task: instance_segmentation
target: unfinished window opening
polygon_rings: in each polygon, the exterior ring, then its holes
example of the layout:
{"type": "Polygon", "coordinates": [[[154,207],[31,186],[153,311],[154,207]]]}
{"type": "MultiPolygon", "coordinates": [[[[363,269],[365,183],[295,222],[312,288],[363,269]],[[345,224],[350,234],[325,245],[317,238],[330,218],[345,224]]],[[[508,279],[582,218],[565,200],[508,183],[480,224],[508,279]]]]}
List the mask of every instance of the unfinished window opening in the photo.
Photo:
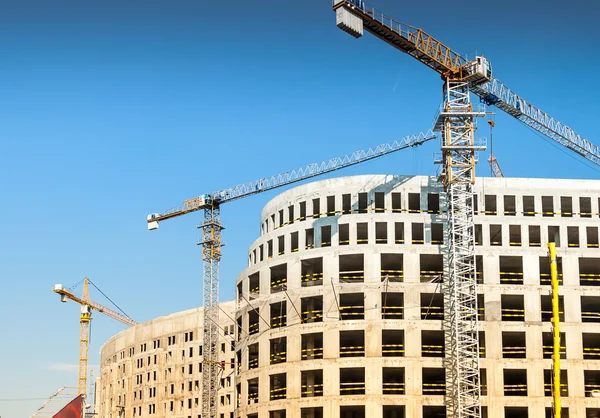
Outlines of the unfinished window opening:
{"type": "Polygon", "coordinates": [[[391,194],[392,212],[395,213],[400,213],[402,208],[401,201],[401,193],[399,193],[395,192],[391,194]]]}
{"type": "Polygon", "coordinates": [[[333,216],[336,214],[335,201],[335,196],[328,196],[327,199],[327,216],[333,216]]]}
{"type": "Polygon", "coordinates": [[[343,194],[342,197],[342,213],[345,214],[350,214],[352,210],[351,207],[351,195],[349,194],[343,194]]]}
{"type": "Polygon", "coordinates": [[[579,213],[580,217],[587,218],[591,218],[592,216],[591,198],[589,197],[580,197],[579,200],[579,213]]]}
{"type": "Polygon", "coordinates": [[[567,229],[567,241],[568,247],[572,248],[576,248],[580,246],[579,239],[579,228],[576,226],[568,226],[567,229]]]}
{"type": "Polygon", "coordinates": [[[274,303],[270,305],[271,323],[270,321],[271,328],[277,328],[282,327],[287,325],[287,302],[283,300],[282,301],[274,303]]]}
{"type": "Polygon", "coordinates": [[[365,394],[365,368],[340,368],[340,395],[358,395],[365,394]]]}
{"type": "Polygon", "coordinates": [[[279,227],[285,226],[286,222],[284,222],[284,211],[283,209],[279,211],[279,227]]]}
{"type": "Polygon", "coordinates": [[[340,418],[365,418],[365,407],[363,406],[340,406],[340,418]]]}
{"type": "Polygon", "coordinates": [[[561,244],[560,237],[560,230],[559,226],[548,226],[548,242],[554,242],[556,245],[556,247],[560,247],[560,242],[561,244]]]}
{"type": "Polygon", "coordinates": [[[357,244],[368,244],[368,223],[358,223],[356,224],[357,228],[357,244]]]}
{"type": "Polygon", "coordinates": [[[395,222],[395,243],[398,244],[402,244],[405,242],[404,235],[404,223],[402,222],[395,222]]]}
{"type": "Polygon", "coordinates": [[[524,299],[523,295],[501,295],[501,317],[502,321],[524,321],[524,299]]]}
{"type": "Polygon", "coordinates": [[[299,233],[297,232],[292,232],[291,235],[291,252],[297,252],[299,249],[299,233]]]}
{"type": "Polygon", "coordinates": [[[552,217],[554,216],[554,212],[553,197],[551,196],[542,196],[541,201],[542,199],[542,216],[547,217],[552,217]]]}
{"type": "Polygon", "coordinates": [[[493,246],[502,246],[502,225],[494,224],[490,224],[489,228],[490,230],[490,245],[493,246]]]}
{"type": "Polygon", "coordinates": [[[421,352],[422,357],[438,357],[443,358],[445,353],[444,346],[444,331],[430,330],[421,330],[421,352]]]}
{"type": "Polygon", "coordinates": [[[512,246],[520,246],[522,245],[521,232],[521,226],[519,225],[509,225],[509,245],[512,246]]]}
{"type": "MultiPolygon", "coordinates": [[[[549,257],[539,257],[540,285],[551,285],[550,261],[549,257]]],[[[558,281],[559,285],[563,285],[563,272],[562,257],[557,257],[557,265],[558,281]]]]}
{"type": "Polygon", "coordinates": [[[353,330],[351,331],[339,331],[339,357],[365,357],[365,343],[364,330],[353,330]]]}
{"type": "Polygon", "coordinates": [[[270,375],[270,400],[285,399],[286,397],[286,373],[282,373],[280,374],[270,375]]]}
{"type": "MultiPolygon", "coordinates": [[[[553,354],[553,332],[542,332],[542,337],[543,359],[551,359],[553,354]]],[[[566,359],[566,344],[565,333],[561,332],[559,335],[560,339],[560,359],[566,359]]]]}
{"type": "Polygon", "coordinates": [[[287,344],[287,337],[278,337],[280,338],[270,339],[270,365],[286,362],[287,344]]]}
{"type": "Polygon", "coordinates": [[[535,203],[534,196],[523,196],[523,215],[526,216],[535,216],[535,203]]]}
{"type": "MultiPolygon", "coordinates": [[[[275,411],[269,411],[269,418],[286,418],[286,410],[277,410],[275,411]]],[[[224,414],[221,414],[221,418],[224,418],[223,415],[224,414]]]]}
{"type": "Polygon", "coordinates": [[[497,215],[497,199],[496,195],[485,195],[484,198],[485,212],[483,212],[487,215],[497,215]]]}
{"type": "Polygon", "coordinates": [[[382,357],[403,357],[405,352],[404,347],[404,330],[383,329],[382,332],[382,357]]]}
{"type": "Polygon", "coordinates": [[[409,193],[408,196],[408,212],[411,213],[419,213],[421,212],[420,203],[420,194],[418,193],[409,193]]]}
{"type": "Polygon", "coordinates": [[[257,311],[253,310],[249,312],[248,313],[249,329],[248,334],[251,335],[255,334],[259,332],[259,315],[257,311]]]}
{"type": "Polygon", "coordinates": [[[422,368],[422,391],[423,395],[445,395],[445,370],[442,368],[422,368]]]}
{"type": "Polygon", "coordinates": [[[598,228],[593,226],[592,227],[588,226],[587,228],[586,226],[586,239],[587,247],[590,248],[599,248],[598,232],[598,228]]]}
{"type": "Polygon", "coordinates": [[[339,245],[348,245],[350,244],[349,233],[349,224],[339,224],[338,227],[339,241],[339,245]]]}
{"type": "Polygon", "coordinates": [[[305,249],[311,249],[315,247],[314,236],[314,228],[309,228],[305,230],[305,249]]]}
{"type": "Polygon", "coordinates": [[[302,389],[301,394],[302,397],[316,397],[323,396],[323,370],[307,370],[301,372],[301,385],[302,389]]]}
{"type": "Polygon", "coordinates": [[[381,292],[381,300],[382,319],[403,319],[404,305],[404,297],[403,293],[381,292]]]}
{"type": "Polygon", "coordinates": [[[523,263],[522,256],[500,256],[499,259],[500,280],[500,284],[504,284],[523,285],[523,263]]]}
{"type": "MultiPolygon", "coordinates": [[[[553,316],[552,309],[552,299],[551,295],[541,295],[541,322],[551,322],[553,316]]],[[[564,296],[559,295],[559,322],[565,322],[564,311],[564,296]]]]}
{"type": "MultiPolygon", "coordinates": [[[[236,341],[239,341],[241,337],[241,335],[243,331],[242,324],[243,324],[243,320],[241,316],[239,317],[238,317],[236,321],[237,325],[237,328],[236,341]]],[[[200,346],[199,349],[199,355],[202,355],[202,346],[200,346]]]]}
{"type": "Polygon", "coordinates": [[[276,223],[275,214],[272,214],[271,217],[271,223],[273,228],[272,228],[273,230],[277,228],[276,223]]]}
{"type": "Polygon", "coordinates": [[[436,245],[440,245],[444,243],[443,228],[443,224],[439,223],[432,223],[431,226],[431,244],[436,245]]]}
{"type": "Polygon", "coordinates": [[[420,279],[421,283],[438,283],[442,281],[443,277],[443,254],[420,254],[420,279]]]}
{"type": "MultiPolygon", "coordinates": [[[[523,369],[503,369],[504,381],[504,396],[527,396],[527,370],[523,369]]],[[[513,415],[509,415],[512,417],[513,415]]]]}
{"type": "Polygon", "coordinates": [[[384,213],[385,211],[385,196],[384,192],[376,192],[374,193],[375,213],[384,213]]]}
{"type": "MultiPolygon", "coordinates": [[[[553,380],[554,382],[553,370],[544,370],[544,396],[552,396],[553,388],[553,380]]],[[[568,379],[566,370],[560,370],[560,397],[568,397],[568,379]]]]}
{"type": "Polygon", "coordinates": [[[300,212],[299,221],[302,221],[306,219],[306,202],[300,202],[299,206],[300,210],[300,212]]]}
{"type": "Polygon", "coordinates": [[[281,255],[285,253],[285,241],[284,236],[279,236],[278,239],[278,255],[281,255]]]}
{"type": "Polygon", "coordinates": [[[475,258],[476,280],[478,284],[483,284],[484,282],[483,256],[479,255],[476,255],[475,258]]]}
{"type": "MultiPolygon", "coordinates": [[[[545,413],[544,418],[555,418],[555,414],[553,408],[551,407],[546,407],[545,409],[545,413]]],[[[561,407],[561,411],[560,418],[568,418],[570,417],[569,412],[569,408],[561,407]]],[[[600,414],[597,416],[593,416],[592,418],[600,418],[600,414]]],[[[590,418],[590,417],[585,416],[587,417],[581,417],[584,418],[590,418]]]]}
{"type": "Polygon", "coordinates": [[[403,282],[404,275],[403,272],[403,254],[381,254],[381,281],[387,280],[390,282],[403,282]]]}
{"type": "Polygon", "coordinates": [[[299,418],[323,418],[323,407],[310,407],[306,408],[301,408],[301,417],[299,418]]]}
{"type": "Polygon", "coordinates": [[[439,194],[435,193],[429,193],[427,196],[427,212],[431,214],[439,214],[440,212],[440,203],[439,194]]]}
{"type": "Polygon", "coordinates": [[[405,418],[405,406],[403,405],[384,405],[383,408],[383,417],[381,418],[405,418]]]}
{"type": "Polygon", "coordinates": [[[358,213],[367,213],[368,201],[368,194],[366,193],[358,193],[358,213]]]}
{"type": "Polygon", "coordinates": [[[237,286],[237,299],[238,303],[242,301],[243,295],[243,289],[242,291],[243,285],[242,287],[243,283],[241,281],[237,286]]]}
{"type": "Polygon", "coordinates": [[[561,196],[560,199],[560,203],[561,207],[560,211],[561,217],[572,217],[573,213],[572,198],[567,196],[561,196]]]}
{"type": "Polygon", "coordinates": [[[440,293],[423,293],[420,295],[421,317],[422,320],[443,320],[444,316],[443,305],[443,295],[440,293]]]}
{"type": "Polygon", "coordinates": [[[310,334],[302,334],[301,339],[301,359],[304,360],[323,359],[323,333],[312,333],[310,334]]]}
{"type": "Polygon", "coordinates": [[[346,293],[339,295],[339,300],[340,320],[360,320],[364,319],[364,293],[346,293]]]}
{"type": "Polygon", "coordinates": [[[312,217],[315,218],[319,218],[321,214],[320,211],[320,199],[318,198],[314,198],[312,201],[313,210],[313,214],[312,217]]]}
{"type": "MultiPolygon", "coordinates": [[[[508,418],[528,418],[528,409],[525,405],[525,407],[510,407],[506,406],[505,408],[504,406],[504,416],[508,418]]],[[[512,395],[515,396],[521,396],[521,394],[517,395],[512,395]]]]}
{"type": "Polygon", "coordinates": [[[262,262],[264,259],[264,248],[262,244],[259,247],[259,251],[260,261],[262,262]]]}
{"type": "Polygon", "coordinates": [[[350,254],[348,255],[339,255],[339,281],[343,283],[355,283],[364,282],[364,254],[350,254]]]}
{"type": "Polygon", "coordinates": [[[382,393],[390,395],[401,395],[405,394],[405,371],[403,367],[383,367],[382,372],[383,381],[382,384],[382,393]]]}
{"type": "Polygon", "coordinates": [[[323,295],[318,296],[306,297],[301,299],[301,317],[302,323],[308,323],[323,322],[323,295]]]}
{"type": "Polygon", "coordinates": [[[387,223],[385,222],[377,222],[376,224],[375,233],[376,237],[375,238],[376,244],[388,244],[387,223]]]}
{"type": "MultiPolygon", "coordinates": [[[[481,396],[487,396],[487,370],[482,368],[480,368],[480,380],[481,396]]],[[[483,413],[482,416],[483,418],[483,413]]]]}
{"type": "Polygon", "coordinates": [[[412,244],[424,244],[424,224],[422,223],[412,223],[411,226],[412,238],[411,240],[412,244]]]}
{"type": "Polygon", "coordinates": [[[585,286],[600,286],[600,258],[591,258],[579,257],[579,271],[580,285],[585,286]]]}
{"type": "Polygon", "coordinates": [[[504,198],[504,215],[507,216],[516,216],[516,199],[514,195],[505,195],[504,198]]]}
{"type": "Polygon", "coordinates": [[[541,245],[541,235],[540,226],[531,225],[528,227],[529,237],[529,246],[532,247],[540,247],[541,245]]]}
{"type": "Polygon", "coordinates": [[[255,344],[248,345],[248,369],[253,369],[258,368],[259,364],[259,343],[255,343],[255,344]]]}
{"type": "Polygon", "coordinates": [[[485,332],[483,331],[479,331],[478,334],[479,352],[480,358],[485,358],[486,356],[486,345],[485,332]]]}
{"type": "Polygon", "coordinates": [[[273,246],[273,240],[269,240],[267,243],[267,256],[269,259],[273,257],[273,251],[274,253],[273,246]]]}
{"type": "Polygon", "coordinates": [[[294,206],[292,205],[290,206],[288,206],[288,222],[289,224],[293,224],[295,220],[294,215],[294,206]]]}
{"type": "Polygon", "coordinates": [[[327,247],[331,246],[331,226],[329,225],[325,225],[321,227],[321,247],[327,247]]]}
{"type": "Polygon", "coordinates": [[[600,296],[581,296],[581,314],[582,322],[600,322],[600,296]]]}
{"type": "Polygon", "coordinates": [[[584,370],[584,383],[585,397],[598,397],[600,394],[600,370],[584,370]]]}
{"type": "Polygon", "coordinates": [[[253,379],[249,379],[248,382],[248,396],[247,394],[248,405],[250,405],[254,403],[258,403],[259,387],[259,381],[258,377],[253,379]]]}
{"type": "Polygon", "coordinates": [[[472,196],[473,208],[475,216],[476,215],[479,213],[478,210],[478,196],[475,192],[472,196]]]}
{"type": "Polygon", "coordinates": [[[583,353],[583,358],[586,360],[600,360],[600,333],[582,333],[583,353]]]}
{"type": "Polygon", "coordinates": [[[321,285],[323,284],[323,261],[322,257],[316,258],[301,260],[301,281],[302,287],[307,287],[321,285]]]}
{"type": "Polygon", "coordinates": [[[425,406],[425,404],[422,408],[423,418],[446,418],[446,407],[444,406],[425,406]]]}
{"type": "Polygon", "coordinates": [[[271,293],[275,293],[283,291],[287,286],[287,264],[281,264],[281,265],[270,267],[271,279],[271,293]]]}
{"type": "Polygon", "coordinates": [[[474,228],[475,240],[475,245],[481,246],[482,244],[483,246],[483,238],[482,225],[480,224],[475,224],[474,228]]]}
{"type": "Polygon", "coordinates": [[[485,299],[484,301],[485,295],[483,294],[478,294],[477,297],[477,305],[478,317],[478,321],[482,322],[485,321],[485,299]]]}
{"type": "Polygon", "coordinates": [[[526,358],[526,337],[525,332],[512,332],[502,331],[502,358],[514,359],[519,358],[526,358]]]}

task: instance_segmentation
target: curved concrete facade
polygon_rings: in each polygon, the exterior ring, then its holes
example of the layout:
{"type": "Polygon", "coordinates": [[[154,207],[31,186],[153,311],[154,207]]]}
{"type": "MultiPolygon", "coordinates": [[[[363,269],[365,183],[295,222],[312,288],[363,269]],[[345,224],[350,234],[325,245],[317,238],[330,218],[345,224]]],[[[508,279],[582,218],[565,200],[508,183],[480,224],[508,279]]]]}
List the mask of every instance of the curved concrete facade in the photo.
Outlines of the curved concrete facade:
{"type": "MultiPolygon", "coordinates": [[[[431,177],[370,175],[324,180],[296,187],[272,199],[261,213],[261,236],[249,247],[248,267],[236,281],[237,364],[235,417],[245,418],[436,418],[444,416],[445,375],[443,366],[444,338],[442,330],[443,309],[439,283],[443,274],[444,206],[442,187],[431,177]]],[[[600,402],[591,394],[600,387],[600,255],[598,241],[600,181],[484,178],[476,183],[476,246],[480,312],[480,335],[484,417],[546,417],[552,404],[550,393],[551,347],[549,314],[549,271],[546,245],[549,240],[559,241],[565,359],[561,362],[565,381],[563,405],[570,417],[600,418],[600,402]]]]}
{"type": "MultiPolygon", "coordinates": [[[[161,317],[139,324],[116,335],[104,344],[101,349],[100,374],[96,381],[96,391],[95,410],[99,418],[163,417],[182,418],[200,417],[202,405],[201,393],[202,377],[202,346],[203,312],[201,307],[161,317]]],[[[224,362],[221,377],[221,388],[219,392],[219,409],[224,418],[230,418],[234,405],[233,398],[234,376],[233,357],[234,325],[229,318],[233,318],[234,302],[227,302],[219,304],[223,311],[220,315],[220,361],[224,362]]]]}

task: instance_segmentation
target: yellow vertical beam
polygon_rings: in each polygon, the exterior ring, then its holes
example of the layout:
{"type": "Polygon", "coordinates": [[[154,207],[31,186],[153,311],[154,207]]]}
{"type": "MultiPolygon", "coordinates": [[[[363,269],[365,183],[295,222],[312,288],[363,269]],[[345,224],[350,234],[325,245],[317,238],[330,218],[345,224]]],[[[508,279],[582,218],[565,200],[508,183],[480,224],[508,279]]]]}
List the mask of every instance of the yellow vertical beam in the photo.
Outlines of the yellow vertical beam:
{"type": "MultiPolygon", "coordinates": [[[[87,370],[89,346],[89,328],[91,317],[91,310],[88,304],[81,304],[80,327],[80,347],[79,370],[78,393],[85,400],[87,393],[87,370]]],[[[89,281],[87,277],[84,280],[82,299],[85,303],[89,301],[89,287],[88,285],[89,281]]]]}
{"type": "Polygon", "coordinates": [[[548,246],[550,258],[551,285],[552,293],[552,313],[553,335],[553,386],[554,418],[561,418],[561,405],[560,392],[561,388],[560,375],[560,333],[559,310],[558,277],[556,250],[556,246],[554,242],[549,242],[548,246]]]}

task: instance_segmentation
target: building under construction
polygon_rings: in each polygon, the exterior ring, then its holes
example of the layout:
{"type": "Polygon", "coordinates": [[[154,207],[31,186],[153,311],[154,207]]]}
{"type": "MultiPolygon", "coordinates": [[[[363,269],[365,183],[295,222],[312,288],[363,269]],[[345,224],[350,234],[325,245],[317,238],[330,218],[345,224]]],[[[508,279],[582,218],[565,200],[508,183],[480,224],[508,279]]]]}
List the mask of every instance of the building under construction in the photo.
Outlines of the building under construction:
{"type": "MultiPolygon", "coordinates": [[[[433,177],[369,175],[324,180],[303,185],[282,193],[267,204],[261,214],[260,236],[248,249],[248,267],[236,280],[236,301],[221,304],[220,335],[221,387],[218,398],[218,418],[437,418],[446,416],[446,383],[443,287],[447,208],[443,186],[433,177]]],[[[475,238],[482,416],[492,418],[551,417],[552,407],[552,341],[550,271],[547,242],[557,242],[560,295],[562,417],[600,418],[600,253],[598,231],[600,216],[600,181],[479,178],[474,186],[475,238]]],[[[198,309],[160,318],[123,331],[103,346],[96,390],[96,409],[99,418],[146,417],[201,418],[202,311],[198,309]]]]}

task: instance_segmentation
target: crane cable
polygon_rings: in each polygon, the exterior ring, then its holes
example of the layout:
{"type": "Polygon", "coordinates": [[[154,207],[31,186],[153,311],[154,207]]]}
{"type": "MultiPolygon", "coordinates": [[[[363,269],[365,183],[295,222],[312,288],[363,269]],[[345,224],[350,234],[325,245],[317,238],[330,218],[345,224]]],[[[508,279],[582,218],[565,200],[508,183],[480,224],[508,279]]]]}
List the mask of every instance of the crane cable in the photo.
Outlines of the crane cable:
{"type": "Polygon", "coordinates": [[[88,278],[89,283],[91,284],[108,300],[124,315],[130,319],[132,318],[128,315],[114,302],[100,289],[88,278]]]}

